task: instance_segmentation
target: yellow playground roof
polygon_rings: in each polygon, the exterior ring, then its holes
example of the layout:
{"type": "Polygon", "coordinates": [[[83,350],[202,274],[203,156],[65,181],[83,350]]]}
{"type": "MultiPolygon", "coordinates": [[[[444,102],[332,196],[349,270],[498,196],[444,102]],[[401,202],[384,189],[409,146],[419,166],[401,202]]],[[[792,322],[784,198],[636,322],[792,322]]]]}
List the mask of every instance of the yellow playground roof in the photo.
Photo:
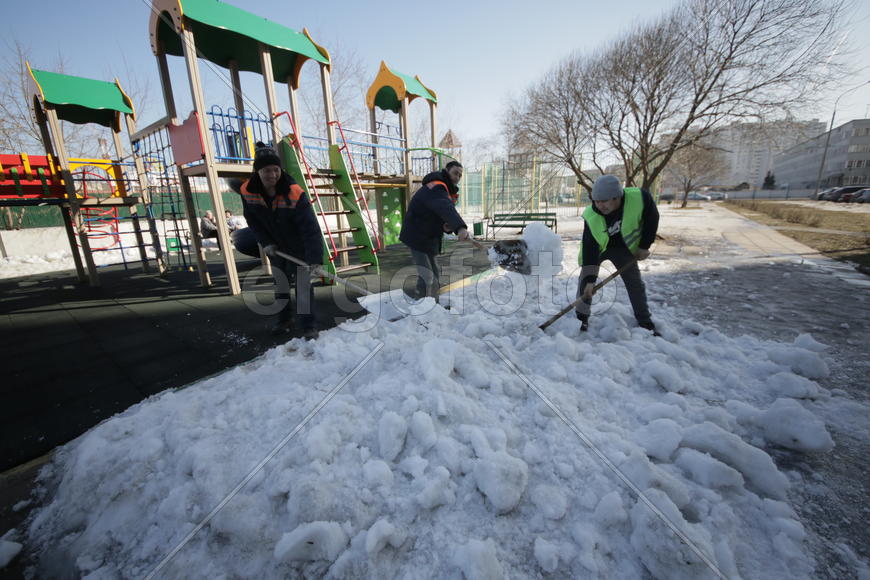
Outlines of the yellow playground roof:
{"type": "Polygon", "coordinates": [[[401,106],[401,102],[407,98],[409,104],[415,97],[421,97],[433,103],[437,103],[437,98],[435,92],[424,85],[418,76],[412,77],[389,68],[384,61],[381,61],[379,71],[374,81],[368,90],[366,99],[368,108],[373,109],[377,107],[383,110],[398,112],[401,106]]]}

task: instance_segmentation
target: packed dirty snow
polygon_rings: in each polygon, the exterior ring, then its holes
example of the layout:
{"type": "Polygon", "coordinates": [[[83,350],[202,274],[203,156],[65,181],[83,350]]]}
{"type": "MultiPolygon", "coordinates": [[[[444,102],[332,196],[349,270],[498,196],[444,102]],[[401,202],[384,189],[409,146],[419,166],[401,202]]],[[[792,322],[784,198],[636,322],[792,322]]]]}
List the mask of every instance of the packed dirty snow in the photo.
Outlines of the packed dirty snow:
{"type": "Polygon", "coordinates": [[[543,334],[536,326],[573,298],[577,279],[576,256],[530,226],[526,238],[540,268],[563,272],[553,279],[503,272],[451,293],[449,311],[433,303],[392,323],[374,314],[321,333],[317,341],[293,340],[248,363],[183,389],[159,394],[96,427],[59,451],[40,476],[47,498],[27,526],[27,541],[38,549],[34,575],[47,576],[60,569],[95,578],[147,576],[326,396],[335,396],[175,555],[157,577],[366,577],[501,578],[505,577],[714,578],[713,566],[727,578],[811,578],[814,563],[788,495],[794,481],[770,458],[773,447],[821,454],[832,447],[829,434],[806,400],[824,406],[832,395],[813,381],[827,373],[819,342],[804,334],[792,344],[729,337],[665,306],[652,311],[663,337],[638,329],[627,303],[595,305],[589,333],[580,334],[576,318],[566,315],[543,334]],[[657,507],[654,514],[577,435],[578,431],[657,507]],[[374,356],[335,394],[336,387],[375,350],[374,356]],[[692,547],[680,540],[659,513],[691,539],[692,547]]]}
{"type": "Polygon", "coordinates": [[[20,543],[4,539],[0,539],[0,569],[4,568],[18,555],[22,548],[20,543]]]}

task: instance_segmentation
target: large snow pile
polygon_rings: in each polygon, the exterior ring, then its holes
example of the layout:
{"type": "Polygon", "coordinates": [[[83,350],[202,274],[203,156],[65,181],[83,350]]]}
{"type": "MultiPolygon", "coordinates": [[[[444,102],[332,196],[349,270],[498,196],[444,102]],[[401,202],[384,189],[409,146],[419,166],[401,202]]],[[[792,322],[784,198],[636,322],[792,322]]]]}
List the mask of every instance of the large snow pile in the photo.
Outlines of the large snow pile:
{"type": "Polygon", "coordinates": [[[107,421],[60,450],[40,477],[48,496],[27,527],[27,542],[37,550],[39,577],[72,571],[90,578],[144,577],[178,547],[157,577],[398,577],[489,578],[537,576],[631,578],[713,578],[712,566],[729,578],[808,578],[814,564],[803,543],[805,533],[788,501],[791,482],[767,452],[773,446],[818,453],[832,448],[829,434],[811,410],[832,397],[812,380],[827,374],[818,343],[803,335],[792,345],[729,337],[665,309],[654,310],[663,338],[637,328],[627,304],[618,303],[594,317],[589,334],[580,335],[576,319],[567,315],[543,334],[536,327],[572,295],[577,275],[542,279],[512,273],[486,278],[452,296],[450,311],[435,305],[392,323],[371,316],[322,333],[315,342],[292,341],[251,362],[182,390],[160,394],[107,421]],[[252,477],[186,544],[182,541],[251,473],[252,477]],[[323,407],[284,446],[277,446],[321,403],[323,407]],[[655,512],[630,489],[627,480],[656,508],[655,512]],[[343,387],[343,381],[367,357],[371,357],[343,387]],[[678,538],[671,525],[691,541],[691,547],[678,538]],[[255,468],[279,447],[262,469],[255,468]]]}

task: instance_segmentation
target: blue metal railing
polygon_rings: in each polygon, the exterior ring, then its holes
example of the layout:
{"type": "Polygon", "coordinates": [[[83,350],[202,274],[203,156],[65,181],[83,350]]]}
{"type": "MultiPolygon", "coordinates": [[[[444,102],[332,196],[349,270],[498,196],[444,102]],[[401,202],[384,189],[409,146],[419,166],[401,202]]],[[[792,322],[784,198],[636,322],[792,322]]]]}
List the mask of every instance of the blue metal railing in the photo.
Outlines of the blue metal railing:
{"type": "Polygon", "coordinates": [[[253,159],[250,153],[257,140],[266,143],[272,143],[272,125],[270,119],[265,114],[246,111],[241,114],[233,107],[229,107],[225,110],[217,105],[212,105],[206,115],[209,129],[215,149],[215,157],[217,161],[233,163],[250,163],[253,159]],[[250,130],[250,144],[248,130],[250,130]]]}
{"type": "MultiPolygon", "coordinates": [[[[345,133],[356,136],[356,138],[349,138],[347,142],[349,152],[359,173],[400,174],[404,173],[404,139],[388,135],[376,135],[370,132],[348,129],[344,129],[345,133]],[[373,142],[376,137],[379,143],[373,142]]],[[[306,156],[313,167],[324,168],[329,168],[328,149],[328,141],[325,137],[310,135],[303,135],[302,140],[306,156]]]]}

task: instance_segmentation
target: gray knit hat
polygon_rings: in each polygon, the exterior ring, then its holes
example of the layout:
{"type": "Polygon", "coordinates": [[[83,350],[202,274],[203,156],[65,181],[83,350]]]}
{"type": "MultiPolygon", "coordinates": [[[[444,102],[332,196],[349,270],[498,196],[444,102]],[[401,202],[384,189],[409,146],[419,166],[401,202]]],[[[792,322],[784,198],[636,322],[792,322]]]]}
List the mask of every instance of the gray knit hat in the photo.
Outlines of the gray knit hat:
{"type": "Polygon", "coordinates": [[[592,199],[596,201],[604,201],[617,198],[623,196],[623,190],[617,177],[613,175],[601,175],[594,183],[592,188],[591,195],[592,199]]]}

